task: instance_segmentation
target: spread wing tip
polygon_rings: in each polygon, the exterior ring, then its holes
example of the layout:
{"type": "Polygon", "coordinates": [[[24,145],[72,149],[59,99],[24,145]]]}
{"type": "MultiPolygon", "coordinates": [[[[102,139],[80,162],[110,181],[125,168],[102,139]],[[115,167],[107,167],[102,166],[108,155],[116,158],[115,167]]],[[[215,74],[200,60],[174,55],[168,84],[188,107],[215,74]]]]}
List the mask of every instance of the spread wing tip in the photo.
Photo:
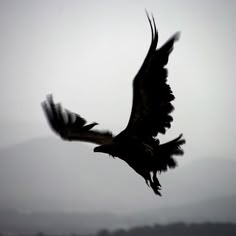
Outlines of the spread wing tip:
{"type": "Polygon", "coordinates": [[[101,131],[92,129],[99,123],[95,122],[88,124],[86,120],[79,115],[75,113],[63,108],[60,103],[54,103],[52,94],[46,95],[46,100],[41,103],[43,110],[49,125],[52,130],[64,140],[73,141],[71,140],[90,142],[98,144],[103,144],[111,141],[113,137],[112,132],[108,131],[101,131]]]}
{"type": "Polygon", "coordinates": [[[173,35],[174,40],[177,41],[180,39],[181,33],[182,32],[178,31],[173,35]]]}

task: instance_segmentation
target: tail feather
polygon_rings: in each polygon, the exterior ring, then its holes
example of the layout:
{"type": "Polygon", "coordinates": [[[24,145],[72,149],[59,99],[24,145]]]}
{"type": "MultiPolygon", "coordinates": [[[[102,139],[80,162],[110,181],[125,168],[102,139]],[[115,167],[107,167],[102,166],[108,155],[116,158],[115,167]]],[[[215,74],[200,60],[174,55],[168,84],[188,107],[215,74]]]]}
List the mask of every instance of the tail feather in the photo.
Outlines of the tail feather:
{"type": "Polygon", "coordinates": [[[151,162],[147,165],[143,165],[143,161],[138,164],[138,166],[136,162],[129,162],[128,164],[139,174],[144,178],[148,186],[152,188],[155,193],[156,194],[161,196],[160,189],[161,191],[161,185],[159,181],[157,176],[157,172],[167,171],[169,167],[170,168],[174,168],[178,165],[177,164],[176,160],[172,157],[175,155],[183,155],[183,151],[181,147],[185,142],[186,141],[182,138],[182,134],[177,137],[177,138],[170,141],[166,143],[159,145],[159,140],[157,139],[156,138],[154,147],[155,153],[155,157],[151,158],[151,162]]]}
{"type": "Polygon", "coordinates": [[[185,143],[185,139],[182,138],[183,135],[181,134],[176,138],[166,143],[162,144],[158,146],[158,157],[157,155],[158,162],[158,166],[157,164],[158,171],[167,171],[168,168],[175,168],[177,165],[177,161],[172,157],[175,155],[183,155],[184,153],[183,149],[180,147],[185,143]]]}

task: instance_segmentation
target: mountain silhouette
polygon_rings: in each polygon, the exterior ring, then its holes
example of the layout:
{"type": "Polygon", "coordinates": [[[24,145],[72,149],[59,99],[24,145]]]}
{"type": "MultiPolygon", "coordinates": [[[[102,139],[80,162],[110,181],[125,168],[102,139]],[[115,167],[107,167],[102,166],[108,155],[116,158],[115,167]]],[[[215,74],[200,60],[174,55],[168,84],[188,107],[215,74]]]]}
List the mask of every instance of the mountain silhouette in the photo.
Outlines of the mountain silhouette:
{"type": "Polygon", "coordinates": [[[106,209],[110,212],[124,211],[131,212],[138,210],[146,210],[164,207],[185,205],[198,202],[204,200],[227,196],[236,195],[236,190],[234,180],[236,176],[235,170],[236,166],[236,162],[230,159],[210,158],[202,158],[198,160],[192,160],[188,163],[180,163],[179,168],[165,175],[160,175],[161,180],[167,187],[162,193],[168,192],[165,196],[165,200],[158,200],[152,195],[147,187],[143,189],[143,181],[136,174],[129,171],[129,167],[122,162],[99,154],[94,154],[91,149],[87,145],[75,143],[66,143],[56,138],[41,138],[32,140],[4,149],[0,150],[0,209],[11,208],[26,211],[40,211],[44,210],[53,211],[82,211],[86,212],[103,211],[106,209]],[[112,173],[113,188],[104,187],[110,184],[110,177],[112,173]],[[176,193],[176,185],[179,189],[176,193]]]}

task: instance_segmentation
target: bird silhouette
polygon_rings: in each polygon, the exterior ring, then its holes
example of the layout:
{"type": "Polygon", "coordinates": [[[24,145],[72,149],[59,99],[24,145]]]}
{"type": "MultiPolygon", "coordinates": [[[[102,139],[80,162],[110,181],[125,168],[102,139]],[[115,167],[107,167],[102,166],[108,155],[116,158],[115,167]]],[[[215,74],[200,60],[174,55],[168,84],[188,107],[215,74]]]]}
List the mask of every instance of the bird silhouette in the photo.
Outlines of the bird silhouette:
{"type": "Polygon", "coordinates": [[[144,61],[133,81],[133,100],[131,114],[127,125],[125,129],[115,136],[109,131],[97,130],[93,128],[99,123],[87,124],[86,120],[79,115],[63,108],[60,104],[55,104],[52,95],[48,95],[46,99],[42,104],[43,109],[49,124],[52,130],[63,139],[69,141],[80,141],[89,142],[99,145],[94,148],[94,152],[101,152],[122,159],[140,175],[144,178],[148,186],[152,188],[155,194],[160,195],[161,186],[157,177],[157,172],[161,173],[177,166],[177,162],[174,158],[175,155],[183,155],[183,150],[181,147],[185,142],[181,134],[176,138],[166,143],[160,144],[157,134],[165,134],[167,129],[171,127],[172,118],[171,113],[174,108],[171,103],[175,98],[170,87],[167,83],[167,70],[165,67],[168,62],[169,56],[173,49],[174,44],[179,38],[180,33],[176,33],[162,46],[157,49],[158,35],[154,17],[147,15],[151,30],[151,44],[144,61]]]}

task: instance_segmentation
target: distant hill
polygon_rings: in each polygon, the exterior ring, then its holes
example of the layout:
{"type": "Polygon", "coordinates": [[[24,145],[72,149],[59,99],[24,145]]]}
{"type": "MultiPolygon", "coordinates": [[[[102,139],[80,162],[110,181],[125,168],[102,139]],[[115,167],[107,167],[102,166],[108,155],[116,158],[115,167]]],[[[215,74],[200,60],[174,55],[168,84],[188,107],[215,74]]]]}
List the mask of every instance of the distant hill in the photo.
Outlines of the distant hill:
{"type": "Polygon", "coordinates": [[[209,199],[232,196],[236,195],[236,161],[229,159],[221,158],[208,158],[191,161],[190,157],[186,156],[179,158],[179,167],[161,175],[160,180],[163,187],[161,198],[153,194],[152,190],[148,188],[143,179],[138,175],[124,162],[118,159],[114,159],[104,154],[93,153],[93,145],[73,142],[64,142],[56,138],[41,138],[32,140],[4,149],[0,150],[0,209],[11,209],[23,211],[61,211],[72,212],[76,211],[91,212],[115,212],[119,211],[132,212],[139,210],[153,209],[172,206],[176,207],[190,204],[209,199]],[[182,163],[184,159],[188,159],[188,163],[182,163]]]}
{"type": "Polygon", "coordinates": [[[236,223],[236,213],[235,209],[236,203],[236,195],[232,196],[226,197],[207,199],[209,200],[200,201],[192,204],[186,204],[181,206],[175,207],[158,208],[147,211],[136,212],[136,214],[131,214],[128,218],[132,219],[132,226],[138,225],[149,224],[155,224],[156,222],[164,224],[178,222],[193,223],[215,222],[236,223]]]}
{"type": "Polygon", "coordinates": [[[179,207],[155,209],[148,211],[138,212],[131,214],[107,213],[65,213],[61,212],[33,213],[22,213],[11,211],[0,212],[0,232],[31,234],[38,232],[44,232],[50,234],[61,234],[78,233],[83,234],[94,233],[102,229],[114,230],[121,229],[130,229],[133,227],[148,225],[147,226],[158,224],[165,224],[182,222],[189,223],[206,223],[204,222],[213,223],[236,223],[236,215],[235,211],[236,201],[236,195],[228,198],[214,199],[197,203],[192,205],[188,205],[179,207]]]}
{"type": "Polygon", "coordinates": [[[132,228],[128,230],[120,229],[111,232],[107,230],[102,230],[100,231],[95,235],[100,236],[154,236],[158,235],[165,236],[174,236],[178,235],[185,236],[199,236],[197,235],[206,236],[235,236],[236,234],[236,224],[224,223],[213,223],[195,224],[173,223],[175,224],[162,225],[156,224],[152,226],[142,226],[132,228]]]}
{"type": "Polygon", "coordinates": [[[6,120],[8,121],[1,121],[0,124],[0,131],[1,129],[0,136],[0,148],[10,147],[11,146],[36,137],[46,135],[48,134],[48,127],[47,123],[42,124],[38,122],[30,122],[16,121],[12,121],[6,120]]]}
{"type": "Polygon", "coordinates": [[[125,209],[131,204],[135,207],[140,199],[135,202],[131,203],[132,194],[136,195],[143,190],[143,194],[140,195],[141,198],[147,195],[153,196],[152,192],[145,184],[144,180],[141,178],[125,163],[117,159],[115,160],[107,155],[97,154],[93,153],[93,146],[79,143],[72,143],[64,142],[56,138],[44,138],[40,139],[36,139],[13,146],[12,147],[0,150],[0,209],[16,209],[22,211],[93,211],[91,212],[104,210],[111,211],[121,208],[125,209]],[[126,204],[121,198],[122,194],[131,194],[129,199],[126,204]]]}
{"type": "Polygon", "coordinates": [[[110,228],[129,227],[139,225],[180,221],[192,222],[213,221],[227,222],[229,221],[236,222],[235,216],[236,176],[236,161],[224,158],[208,158],[191,161],[190,157],[180,157],[179,167],[160,176],[160,180],[163,187],[163,197],[161,198],[153,194],[152,190],[147,187],[143,179],[138,175],[125,163],[118,159],[114,159],[106,155],[93,153],[93,145],[78,143],[64,142],[56,138],[40,138],[32,140],[0,150],[0,218],[1,228],[12,223],[12,229],[19,227],[23,229],[55,229],[74,229],[71,225],[80,226],[80,231],[87,232],[94,231],[103,228],[110,228]],[[184,158],[190,160],[183,163],[184,158]]]}
{"type": "Polygon", "coordinates": [[[128,230],[120,229],[111,232],[107,230],[102,230],[100,231],[95,235],[100,236],[154,236],[158,235],[165,236],[174,236],[178,235],[185,236],[199,236],[197,235],[206,236],[235,236],[236,234],[236,224],[224,223],[211,223],[195,224],[173,223],[174,224],[162,225],[156,224],[152,226],[141,226],[132,228],[128,230]]]}
{"type": "Polygon", "coordinates": [[[236,222],[235,208],[236,204],[236,190],[235,186],[236,172],[236,161],[231,159],[209,158],[190,161],[186,163],[180,162],[179,167],[160,176],[163,187],[163,198],[155,196],[150,188],[146,186],[143,180],[125,163],[118,159],[114,159],[106,155],[93,153],[93,146],[80,143],[63,142],[57,138],[41,138],[32,140],[0,150],[0,232],[7,227],[11,229],[21,229],[27,231],[41,230],[46,232],[57,230],[63,232],[74,229],[80,232],[89,232],[104,228],[115,229],[121,227],[128,227],[140,225],[181,221],[190,222],[215,221],[224,222],[236,222]]]}

